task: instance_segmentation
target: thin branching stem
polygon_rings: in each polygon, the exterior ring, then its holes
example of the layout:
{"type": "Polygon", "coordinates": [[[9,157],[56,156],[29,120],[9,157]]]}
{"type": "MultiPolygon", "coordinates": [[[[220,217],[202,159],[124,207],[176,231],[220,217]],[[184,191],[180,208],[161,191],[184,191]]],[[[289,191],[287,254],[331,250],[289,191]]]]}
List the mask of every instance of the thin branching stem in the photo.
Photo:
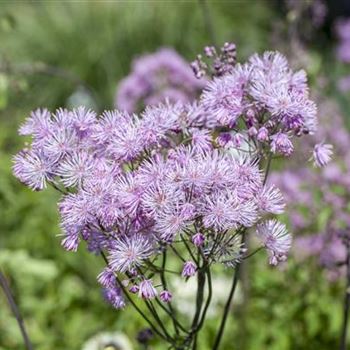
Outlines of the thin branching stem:
{"type": "MultiPolygon", "coordinates": [[[[178,328],[182,330],[184,332],[188,334],[189,332],[190,331],[186,330],[176,318],[174,314],[174,311],[171,307],[171,310],[169,310],[157,299],[155,299],[156,303],[169,315],[178,328]]],[[[177,333],[178,335],[178,332],[177,333]]]]}
{"type": "MultiPolygon", "coordinates": [[[[171,301],[168,302],[169,311],[166,307],[164,307],[157,299],[157,301],[160,305],[168,314],[171,318],[172,319],[174,328],[177,335],[179,334],[179,328],[184,331],[186,332],[186,331],[178,321],[177,319],[175,310],[173,309],[171,301]]],[[[162,257],[162,268],[160,272],[160,276],[162,284],[164,290],[168,289],[165,273],[165,269],[167,260],[167,252],[163,250],[162,257]]]]}
{"type": "Polygon", "coordinates": [[[176,249],[173,245],[170,245],[170,247],[175,254],[181,261],[185,263],[186,261],[176,249]]]}
{"type": "Polygon", "coordinates": [[[245,260],[253,256],[257,253],[263,249],[262,245],[261,247],[258,248],[251,253],[243,257],[244,261],[245,260]]]}
{"type": "MultiPolygon", "coordinates": [[[[157,328],[152,322],[145,314],[136,304],[130,296],[128,292],[126,290],[122,283],[119,279],[117,275],[115,275],[116,281],[119,286],[130,303],[134,308],[140,315],[149,325],[153,331],[163,339],[167,341],[168,341],[167,337],[160,331],[157,328]]],[[[101,250],[101,255],[107,266],[108,266],[108,261],[105,254],[101,250]]]]}
{"type": "Polygon", "coordinates": [[[265,173],[263,184],[265,185],[268,177],[271,166],[271,164],[273,156],[271,152],[270,152],[268,156],[266,168],[265,173]]]}
{"type": "Polygon", "coordinates": [[[162,330],[165,335],[168,342],[172,344],[174,343],[174,339],[171,337],[163,323],[159,316],[157,311],[154,307],[151,301],[152,300],[147,300],[145,299],[144,301],[146,306],[162,330]]]}
{"type": "Polygon", "coordinates": [[[186,248],[190,255],[193,260],[197,265],[197,267],[199,263],[197,259],[194,255],[191,249],[184,238],[183,235],[180,235],[186,248]]]}

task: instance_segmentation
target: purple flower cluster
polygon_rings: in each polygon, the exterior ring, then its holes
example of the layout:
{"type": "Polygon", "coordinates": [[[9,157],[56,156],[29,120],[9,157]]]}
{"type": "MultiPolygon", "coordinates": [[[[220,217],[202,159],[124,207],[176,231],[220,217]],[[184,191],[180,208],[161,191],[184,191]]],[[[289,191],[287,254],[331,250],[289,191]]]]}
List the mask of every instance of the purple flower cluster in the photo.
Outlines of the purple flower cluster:
{"type": "MultiPolygon", "coordinates": [[[[320,28],[324,23],[328,13],[328,8],[325,0],[300,1],[298,0],[285,0],[286,6],[290,13],[290,16],[294,21],[299,20],[304,23],[307,18],[314,30],[320,28]]],[[[303,30],[310,29],[306,27],[306,28],[302,27],[303,30]]],[[[302,23],[304,26],[306,24],[302,23]]]]}
{"type": "Polygon", "coordinates": [[[314,256],[319,264],[326,268],[327,273],[330,278],[338,277],[341,271],[341,266],[345,261],[346,249],[341,239],[345,231],[349,237],[350,213],[348,208],[350,181],[350,159],[348,150],[350,146],[350,136],[343,122],[343,117],[334,103],[330,101],[320,101],[321,112],[318,133],[308,141],[316,142],[314,150],[305,155],[306,151],[310,146],[305,138],[299,148],[304,151],[295,153],[295,161],[292,159],[287,170],[272,174],[269,180],[280,187],[288,203],[288,215],[293,231],[302,233],[295,238],[295,254],[297,258],[303,260],[314,256]],[[316,168],[312,169],[300,166],[312,152],[316,168]],[[334,151],[334,160],[328,165],[329,158],[334,151]],[[325,139],[331,141],[332,145],[324,144],[325,139]]]}
{"type": "Polygon", "coordinates": [[[339,61],[346,63],[350,63],[350,19],[348,18],[340,18],[336,23],[335,28],[336,34],[339,40],[338,46],[337,46],[336,50],[336,54],[339,61]]]}
{"type": "Polygon", "coordinates": [[[215,118],[218,125],[235,130],[242,129],[241,124],[245,125],[245,131],[242,137],[247,136],[253,138],[257,137],[262,142],[270,144],[272,152],[289,156],[293,150],[293,145],[290,139],[294,135],[314,133],[317,127],[316,106],[314,102],[310,100],[305,71],[293,72],[288,65],[286,58],[278,52],[266,52],[261,56],[255,54],[244,64],[237,64],[231,72],[219,78],[215,78],[208,85],[201,98],[201,102],[205,109],[215,118]]]}
{"type": "Polygon", "coordinates": [[[216,77],[221,76],[227,74],[231,72],[236,63],[236,45],[233,43],[226,42],[219,52],[217,50],[214,46],[208,46],[204,48],[204,52],[205,56],[209,63],[206,63],[203,59],[202,55],[198,55],[196,60],[191,63],[191,67],[196,77],[199,79],[206,75],[211,77],[216,76],[216,77]]]}
{"type": "Polygon", "coordinates": [[[157,52],[141,56],[133,62],[131,73],[119,83],[117,90],[115,104],[118,109],[127,111],[129,113],[141,111],[146,105],[155,105],[168,99],[173,102],[190,102],[197,98],[201,90],[205,84],[205,80],[199,80],[194,77],[188,64],[177,52],[170,48],[160,48],[157,52]]]}
{"type": "Polygon", "coordinates": [[[342,77],[338,80],[337,85],[338,90],[342,93],[346,93],[350,91],[350,75],[347,75],[342,77]]]}
{"type": "MultiPolygon", "coordinates": [[[[148,107],[139,115],[116,111],[106,111],[99,116],[83,107],[71,111],[60,109],[52,114],[46,110],[38,110],[32,113],[19,130],[22,135],[31,135],[33,141],[14,158],[14,175],[32,190],[43,190],[49,184],[64,194],[59,204],[63,237],[62,244],[67,250],[76,251],[81,242],[85,242],[89,251],[105,256],[107,266],[97,278],[104,288],[104,296],[115,308],[124,307],[124,293],[136,294],[143,300],[158,298],[164,302],[170,302],[172,295],[166,286],[159,261],[169,251],[179,258],[184,267],[177,273],[187,279],[198,273],[202,265],[207,267],[216,262],[233,267],[243,259],[247,251],[241,238],[252,228],[267,251],[270,263],[274,265],[285,260],[291,245],[291,237],[285,226],[270,217],[283,213],[285,206],[283,196],[277,187],[265,184],[270,162],[274,154],[290,155],[293,150],[292,137],[314,132],[316,128],[316,106],[309,98],[306,77],[304,71],[292,72],[284,56],[278,53],[266,52],[262,56],[254,55],[244,64],[236,64],[232,70],[208,83],[199,101],[193,104],[167,103],[148,107]]],[[[328,154],[326,145],[318,154],[319,163],[326,163],[328,154]]],[[[135,65],[140,70],[149,71],[142,65],[135,65]]]]}

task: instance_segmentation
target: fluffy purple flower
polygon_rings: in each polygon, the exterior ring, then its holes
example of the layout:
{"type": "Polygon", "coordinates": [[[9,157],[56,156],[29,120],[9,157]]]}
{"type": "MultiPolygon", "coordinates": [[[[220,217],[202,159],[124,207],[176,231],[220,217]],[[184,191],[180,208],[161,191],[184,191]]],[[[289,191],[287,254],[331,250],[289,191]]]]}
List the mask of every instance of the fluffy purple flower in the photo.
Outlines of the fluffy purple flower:
{"type": "Polygon", "coordinates": [[[176,234],[177,233],[182,231],[186,227],[187,223],[187,217],[186,213],[181,211],[181,210],[178,206],[174,207],[169,205],[163,212],[158,213],[155,227],[159,234],[162,240],[167,241],[172,241],[176,234]]]}
{"type": "Polygon", "coordinates": [[[142,265],[142,262],[146,259],[152,254],[153,250],[152,244],[150,242],[147,238],[141,235],[135,235],[130,237],[124,236],[117,239],[113,245],[108,258],[110,269],[120,272],[125,272],[130,270],[135,267],[142,265]]]}
{"type": "Polygon", "coordinates": [[[277,122],[282,122],[287,129],[295,131],[297,133],[304,132],[311,133],[315,132],[317,125],[316,110],[316,106],[309,98],[306,78],[306,74],[302,71],[295,73],[292,72],[285,57],[277,52],[266,52],[261,56],[256,54],[251,57],[249,61],[251,66],[251,75],[249,89],[250,95],[257,101],[259,105],[263,106],[270,112],[273,119],[277,122]]]}
{"type": "Polygon", "coordinates": [[[119,309],[121,309],[125,307],[125,301],[120,288],[116,286],[110,286],[103,289],[103,294],[106,301],[111,304],[114,308],[119,309]]]}
{"type": "MultiPolygon", "coordinates": [[[[274,220],[261,223],[262,216],[272,216],[283,212],[285,204],[280,191],[274,186],[265,186],[265,174],[259,161],[270,151],[287,156],[293,151],[292,137],[314,132],[316,125],[314,104],[310,99],[305,71],[293,72],[284,56],[274,52],[255,55],[244,65],[236,64],[235,46],[227,42],[220,51],[210,46],[204,52],[213,61],[212,73],[216,78],[208,82],[199,101],[190,104],[166,102],[154,105],[155,101],[167,95],[179,100],[184,96],[195,96],[198,90],[193,88],[199,82],[181,69],[182,60],[172,60],[172,53],[162,51],[163,70],[159,71],[159,61],[149,57],[136,62],[133,67],[133,75],[127,78],[128,88],[124,90],[124,109],[134,109],[150,103],[140,115],[108,110],[100,116],[82,107],[69,111],[60,108],[53,114],[43,109],[33,113],[21,128],[21,134],[32,135],[32,144],[15,157],[14,173],[26,185],[37,190],[44,189],[49,182],[58,190],[65,193],[59,204],[63,234],[62,244],[66,250],[76,251],[81,240],[87,243],[87,250],[95,254],[107,256],[108,265],[97,278],[105,288],[105,297],[117,308],[125,305],[121,290],[116,286],[115,273],[130,293],[137,293],[143,300],[157,297],[156,284],[159,280],[159,257],[169,249],[171,244],[184,244],[180,238],[185,235],[191,239],[193,249],[200,248],[208,261],[234,267],[241,262],[247,249],[241,242],[241,230],[258,225],[258,234],[268,252],[271,265],[286,259],[291,239],[284,226],[274,220]]],[[[183,278],[195,275],[197,267],[194,261],[186,261],[181,272],[183,278]]],[[[344,202],[329,194],[325,201],[340,208],[344,202]]],[[[172,294],[164,289],[160,294],[160,301],[169,302],[172,294]]],[[[343,148],[347,150],[347,138],[342,135],[343,148]]],[[[298,199],[310,202],[310,196],[304,197],[299,195],[298,199]]],[[[324,177],[336,176],[339,181],[345,182],[335,173],[324,177]]],[[[289,181],[289,188],[294,186],[295,182],[289,181]]]]}
{"type": "Polygon", "coordinates": [[[195,205],[194,205],[190,203],[184,203],[181,209],[180,215],[185,219],[183,220],[189,220],[193,219],[196,213],[196,209],[195,205]]]}
{"type": "Polygon", "coordinates": [[[172,204],[173,200],[180,201],[184,199],[184,195],[177,187],[173,186],[161,187],[158,185],[154,186],[150,186],[145,192],[142,196],[142,203],[143,207],[148,214],[153,216],[158,212],[164,211],[172,204]]]}
{"type": "Polygon", "coordinates": [[[245,107],[243,99],[242,81],[241,72],[237,70],[236,74],[228,75],[215,79],[208,84],[202,96],[202,102],[205,108],[207,108],[215,117],[220,124],[225,126],[227,125],[232,126],[242,114],[245,107]]]}
{"type": "Polygon", "coordinates": [[[18,179],[29,187],[34,190],[41,190],[45,189],[47,185],[47,181],[52,180],[54,173],[54,164],[51,160],[47,158],[42,154],[38,152],[32,151],[22,151],[14,157],[14,161],[13,170],[14,174],[18,179]]]}
{"type": "Polygon", "coordinates": [[[271,136],[271,141],[272,139],[271,146],[271,151],[274,153],[279,153],[283,155],[287,156],[291,155],[294,149],[294,147],[288,135],[284,133],[280,132],[276,134],[271,136]]]}
{"type": "Polygon", "coordinates": [[[197,268],[194,262],[190,261],[188,261],[184,263],[182,272],[182,276],[185,277],[190,277],[195,275],[197,268]]]}
{"type": "Polygon", "coordinates": [[[203,223],[205,227],[212,227],[218,231],[226,230],[230,228],[234,228],[238,226],[239,217],[238,206],[238,202],[236,207],[229,204],[233,204],[234,199],[230,198],[227,196],[215,196],[217,197],[208,198],[205,206],[203,209],[203,223]]]}
{"type": "Polygon", "coordinates": [[[331,160],[333,153],[333,145],[329,144],[319,143],[321,144],[317,144],[314,146],[313,155],[314,165],[317,167],[323,167],[328,164],[331,160]]]}
{"type": "Polygon", "coordinates": [[[156,297],[158,293],[157,292],[153,285],[153,284],[152,280],[144,280],[140,283],[139,288],[139,297],[143,299],[152,299],[156,297]]]}
{"type": "Polygon", "coordinates": [[[71,230],[66,232],[65,238],[62,240],[61,245],[68,251],[76,252],[80,241],[79,232],[73,229],[71,230]]]}
{"type": "Polygon", "coordinates": [[[46,109],[38,109],[33,111],[23,124],[19,127],[19,135],[31,135],[35,138],[40,140],[48,136],[50,132],[51,124],[51,113],[46,109]]]}
{"type": "Polygon", "coordinates": [[[93,222],[93,209],[92,204],[88,196],[81,193],[75,194],[69,194],[63,197],[62,201],[59,204],[59,210],[61,215],[63,227],[75,227],[82,228],[89,223],[93,222]]]}
{"type": "Polygon", "coordinates": [[[261,171],[257,165],[256,159],[244,156],[242,156],[235,160],[234,171],[237,194],[239,198],[249,198],[261,189],[263,184],[263,179],[261,171]]]}
{"type": "MultiPolygon", "coordinates": [[[[57,129],[56,132],[51,132],[45,140],[46,142],[42,141],[45,152],[49,158],[54,160],[54,161],[58,162],[75,151],[78,145],[78,140],[77,136],[74,131],[70,128],[57,129]]],[[[57,125],[54,127],[57,128],[57,125]]]]}
{"type": "Polygon", "coordinates": [[[116,279],[113,270],[108,267],[107,267],[99,274],[97,278],[99,283],[103,286],[106,287],[110,287],[114,285],[115,285],[116,279]]]}
{"type": "Polygon", "coordinates": [[[277,214],[281,214],[283,213],[285,208],[285,204],[283,196],[280,190],[274,186],[269,187],[265,186],[258,199],[258,207],[261,211],[269,213],[277,214]]]}
{"type": "Polygon", "coordinates": [[[257,139],[262,142],[264,142],[268,140],[269,138],[269,133],[267,128],[265,127],[261,127],[258,131],[257,135],[257,139]]]}
{"type": "Polygon", "coordinates": [[[285,225],[274,219],[273,220],[269,220],[257,225],[257,234],[262,243],[268,251],[269,257],[269,261],[271,265],[276,265],[280,262],[286,260],[289,251],[291,247],[291,236],[288,232],[285,225]]]}
{"type": "Polygon", "coordinates": [[[66,158],[66,160],[61,163],[56,173],[56,174],[60,176],[62,180],[61,180],[65,187],[69,187],[76,186],[80,187],[84,178],[87,176],[94,166],[93,160],[89,154],[84,152],[80,152],[78,153],[74,153],[70,156],[66,158]]]}
{"type": "Polygon", "coordinates": [[[155,53],[144,55],[136,59],[133,63],[130,75],[121,81],[118,87],[115,104],[119,109],[131,112],[135,112],[146,105],[155,105],[166,100],[173,101],[189,102],[195,99],[204,85],[204,80],[200,80],[195,78],[188,63],[176,52],[172,49],[168,48],[161,48],[155,53]]]}
{"type": "Polygon", "coordinates": [[[129,161],[134,159],[142,152],[143,148],[143,136],[141,133],[141,121],[135,114],[134,116],[130,116],[129,120],[119,124],[114,130],[114,134],[107,146],[107,152],[117,159],[124,161],[129,161]]]}
{"type": "Polygon", "coordinates": [[[199,152],[203,152],[210,151],[212,148],[212,138],[210,132],[207,130],[203,130],[195,129],[192,133],[192,143],[194,150],[198,151],[199,152]]]}
{"type": "Polygon", "coordinates": [[[96,119],[96,114],[95,112],[91,110],[87,110],[86,108],[81,106],[80,108],[74,109],[72,113],[73,127],[77,134],[80,138],[86,137],[90,132],[92,132],[96,119]]]}

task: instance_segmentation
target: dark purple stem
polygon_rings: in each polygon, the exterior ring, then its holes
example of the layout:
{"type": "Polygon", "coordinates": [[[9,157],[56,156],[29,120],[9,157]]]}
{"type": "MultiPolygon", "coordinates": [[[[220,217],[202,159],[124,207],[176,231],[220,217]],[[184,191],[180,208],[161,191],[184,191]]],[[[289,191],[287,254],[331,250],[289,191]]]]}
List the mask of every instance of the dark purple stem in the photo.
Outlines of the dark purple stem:
{"type": "Polygon", "coordinates": [[[3,290],[6,297],[8,303],[14,316],[16,319],[20,329],[24,342],[25,346],[27,350],[33,350],[33,347],[31,343],[28,335],[26,331],[23,319],[20,314],[19,309],[12,295],[10,288],[4,275],[0,269],[0,285],[3,290]]]}
{"type": "MultiPolygon", "coordinates": [[[[229,312],[233,298],[237,285],[238,282],[241,263],[240,263],[236,266],[235,271],[233,277],[232,284],[227,301],[226,302],[223,315],[219,329],[217,334],[215,340],[212,350],[218,350],[222,339],[224,330],[227,320],[229,312]]],[[[243,232],[242,235],[241,243],[244,243],[245,239],[245,232],[243,232]]]]}
{"type": "Polygon", "coordinates": [[[348,246],[347,248],[346,270],[346,288],[344,301],[343,314],[343,323],[341,337],[340,346],[339,350],[346,350],[347,331],[348,327],[348,323],[350,304],[350,250],[348,246]]]}

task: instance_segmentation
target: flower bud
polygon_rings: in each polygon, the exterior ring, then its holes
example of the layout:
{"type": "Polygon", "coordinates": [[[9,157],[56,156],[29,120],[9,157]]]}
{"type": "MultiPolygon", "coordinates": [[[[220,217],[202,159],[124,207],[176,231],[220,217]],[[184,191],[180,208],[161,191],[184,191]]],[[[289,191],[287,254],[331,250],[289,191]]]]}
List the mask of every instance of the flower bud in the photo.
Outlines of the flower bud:
{"type": "Polygon", "coordinates": [[[192,243],[198,247],[202,246],[203,245],[205,241],[205,237],[202,233],[198,232],[192,237],[192,243]]]}
{"type": "Polygon", "coordinates": [[[190,277],[194,275],[195,275],[196,271],[196,266],[192,261],[188,261],[186,262],[185,262],[183,267],[182,274],[183,277],[190,277]]]}
{"type": "Polygon", "coordinates": [[[166,303],[170,302],[172,298],[172,294],[168,290],[164,290],[160,293],[160,297],[161,301],[162,301],[166,303]]]}

